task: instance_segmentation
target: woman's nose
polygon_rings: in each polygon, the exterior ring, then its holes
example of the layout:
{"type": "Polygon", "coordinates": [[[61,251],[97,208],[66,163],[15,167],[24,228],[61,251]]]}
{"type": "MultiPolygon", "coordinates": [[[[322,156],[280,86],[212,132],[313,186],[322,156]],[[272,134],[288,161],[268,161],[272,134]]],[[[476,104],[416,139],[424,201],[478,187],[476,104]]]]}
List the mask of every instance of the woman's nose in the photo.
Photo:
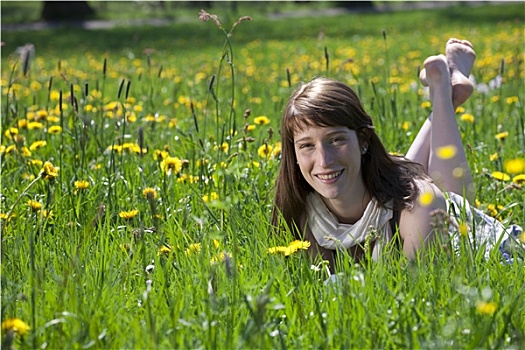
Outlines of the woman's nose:
{"type": "Polygon", "coordinates": [[[334,157],[333,153],[329,148],[324,146],[320,146],[318,150],[318,162],[320,166],[325,168],[329,166],[333,163],[334,159],[334,157]]]}

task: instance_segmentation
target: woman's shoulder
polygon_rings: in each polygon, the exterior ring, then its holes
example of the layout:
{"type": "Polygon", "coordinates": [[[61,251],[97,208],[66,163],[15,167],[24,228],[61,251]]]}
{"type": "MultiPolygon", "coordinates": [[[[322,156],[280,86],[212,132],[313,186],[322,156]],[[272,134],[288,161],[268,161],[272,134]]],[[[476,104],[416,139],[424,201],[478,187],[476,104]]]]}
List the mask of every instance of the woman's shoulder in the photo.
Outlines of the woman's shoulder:
{"type": "Polygon", "coordinates": [[[433,181],[421,178],[417,178],[413,180],[417,189],[417,196],[414,201],[413,206],[410,210],[412,211],[414,210],[419,211],[423,210],[425,211],[439,209],[446,209],[446,200],[445,195],[433,181]]]}

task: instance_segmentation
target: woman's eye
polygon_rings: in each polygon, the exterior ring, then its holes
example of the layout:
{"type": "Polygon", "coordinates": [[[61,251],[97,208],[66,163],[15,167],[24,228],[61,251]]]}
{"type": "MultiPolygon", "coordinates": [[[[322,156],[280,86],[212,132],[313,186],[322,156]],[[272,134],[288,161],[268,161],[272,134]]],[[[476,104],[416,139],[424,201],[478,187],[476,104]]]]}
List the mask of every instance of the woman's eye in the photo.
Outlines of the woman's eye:
{"type": "Polygon", "coordinates": [[[312,144],[301,144],[299,147],[299,149],[304,149],[313,147],[312,144]]]}

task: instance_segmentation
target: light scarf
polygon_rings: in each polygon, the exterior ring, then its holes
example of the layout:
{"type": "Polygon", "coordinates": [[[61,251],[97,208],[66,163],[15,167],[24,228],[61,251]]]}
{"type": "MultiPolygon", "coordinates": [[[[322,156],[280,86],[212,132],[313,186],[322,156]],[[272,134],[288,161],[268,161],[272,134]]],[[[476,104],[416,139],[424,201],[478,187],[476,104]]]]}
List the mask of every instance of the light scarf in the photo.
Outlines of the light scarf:
{"type": "Polygon", "coordinates": [[[318,193],[312,192],[307,197],[306,204],[307,226],[311,231],[319,245],[327,249],[347,249],[357,244],[364,243],[370,235],[380,235],[383,239],[377,239],[372,252],[372,259],[377,260],[381,250],[381,245],[388,242],[392,239],[392,231],[389,222],[393,215],[393,210],[381,207],[375,198],[372,198],[365,210],[361,218],[354,224],[347,224],[339,223],[337,219],[328,209],[318,193]]]}

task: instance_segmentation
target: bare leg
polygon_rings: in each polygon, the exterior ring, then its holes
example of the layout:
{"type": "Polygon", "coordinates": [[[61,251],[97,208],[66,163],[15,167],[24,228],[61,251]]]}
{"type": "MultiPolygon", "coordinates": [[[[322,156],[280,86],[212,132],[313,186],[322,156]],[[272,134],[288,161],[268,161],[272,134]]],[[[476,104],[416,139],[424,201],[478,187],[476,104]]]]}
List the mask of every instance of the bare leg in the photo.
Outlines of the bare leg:
{"type": "Polygon", "coordinates": [[[452,101],[452,85],[448,65],[444,55],[428,57],[425,61],[426,78],[429,85],[433,111],[431,116],[422,127],[422,132],[428,136],[429,145],[422,143],[423,147],[429,147],[429,155],[427,165],[428,173],[442,190],[454,192],[460,195],[464,195],[470,201],[474,201],[474,189],[470,171],[456,121],[455,107],[452,101]],[[455,155],[451,157],[441,157],[439,151],[442,147],[453,148],[455,155]]]}
{"type": "Polygon", "coordinates": [[[407,153],[407,158],[421,163],[442,189],[464,195],[471,201],[474,199],[474,191],[471,176],[455,117],[455,108],[468,99],[473,90],[472,85],[466,77],[470,72],[475,56],[472,46],[469,42],[452,39],[447,43],[447,58],[441,55],[431,57],[425,61],[425,68],[422,72],[421,77],[422,83],[429,85],[433,107],[433,112],[425,122],[407,153]],[[451,146],[455,148],[457,154],[451,159],[443,159],[438,156],[438,149],[444,146],[451,146]]]}
{"type": "MultiPolygon", "coordinates": [[[[460,40],[453,38],[446,43],[446,56],[449,67],[451,78],[453,102],[453,106],[456,108],[466,101],[473,92],[473,86],[468,77],[469,76],[476,56],[471,43],[465,40],[460,40]]],[[[431,114],[418,133],[406,156],[410,159],[423,165],[427,172],[430,156],[430,135],[432,115],[431,114]]],[[[421,85],[428,86],[426,74],[426,69],[423,69],[420,74],[421,85]]]]}

